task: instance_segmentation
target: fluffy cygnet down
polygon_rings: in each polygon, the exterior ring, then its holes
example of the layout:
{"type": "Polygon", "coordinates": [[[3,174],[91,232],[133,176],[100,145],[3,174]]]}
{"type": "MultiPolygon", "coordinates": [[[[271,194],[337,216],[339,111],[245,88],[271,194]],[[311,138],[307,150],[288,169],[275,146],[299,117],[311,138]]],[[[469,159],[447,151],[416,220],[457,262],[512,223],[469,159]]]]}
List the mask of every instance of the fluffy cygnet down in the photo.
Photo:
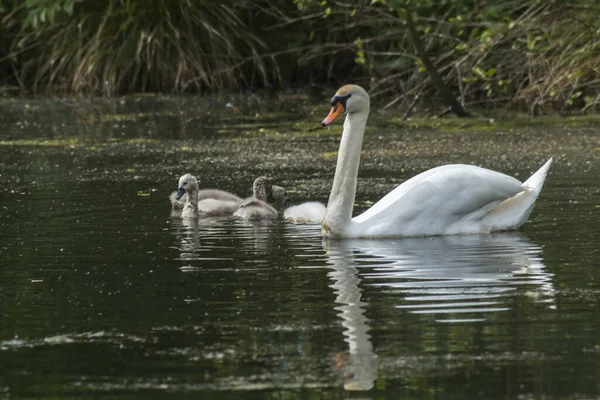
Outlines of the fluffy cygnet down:
{"type": "Polygon", "coordinates": [[[190,174],[186,174],[180,177],[178,185],[178,190],[175,194],[174,199],[178,201],[182,198],[184,194],[187,195],[185,202],[182,209],[181,218],[191,218],[199,216],[198,205],[198,183],[195,177],[190,174]]]}
{"type": "MultiPolygon", "coordinates": [[[[250,220],[267,219],[276,219],[278,216],[278,211],[266,202],[269,196],[273,197],[272,188],[272,182],[270,178],[262,176],[255,180],[253,186],[253,197],[243,202],[233,213],[234,217],[250,220]]],[[[283,192],[287,195],[286,191],[283,192]]]]}
{"type": "MultiPolygon", "coordinates": [[[[184,174],[179,181],[179,190],[171,194],[170,199],[173,210],[177,212],[179,210],[187,210],[181,217],[186,217],[195,215],[212,216],[231,216],[246,201],[241,198],[231,193],[217,189],[207,189],[199,190],[197,181],[191,174],[184,174]],[[192,192],[198,200],[197,204],[197,208],[194,212],[192,205],[187,206],[189,196],[188,192],[192,192]]],[[[264,202],[268,201],[280,207],[287,207],[290,203],[287,191],[283,188],[278,186],[272,185],[270,179],[266,177],[259,177],[254,181],[253,190],[253,199],[259,200],[264,202]]],[[[263,206],[253,205],[254,208],[263,206]]]]}
{"type": "Polygon", "coordinates": [[[312,224],[321,224],[324,219],[326,211],[326,207],[322,202],[310,201],[312,202],[307,202],[284,209],[284,219],[290,222],[312,224]]]}

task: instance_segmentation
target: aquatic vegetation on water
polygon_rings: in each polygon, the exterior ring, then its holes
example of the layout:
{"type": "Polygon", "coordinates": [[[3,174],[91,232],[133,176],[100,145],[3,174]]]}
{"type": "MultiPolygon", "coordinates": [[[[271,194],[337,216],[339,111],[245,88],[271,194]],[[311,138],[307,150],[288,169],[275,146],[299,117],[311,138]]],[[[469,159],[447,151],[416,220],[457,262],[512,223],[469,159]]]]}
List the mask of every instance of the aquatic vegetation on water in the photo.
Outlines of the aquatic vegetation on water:
{"type": "Polygon", "coordinates": [[[67,147],[71,148],[80,147],[84,147],[91,150],[95,150],[97,147],[112,146],[117,143],[126,145],[147,144],[159,142],[157,139],[136,138],[126,139],[116,139],[102,140],[97,138],[81,137],[70,137],[68,138],[57,138],[49,140],[45,138],[33,139],[20,139],[0,140],[0,146],[29,146],[52,147],[67,147]]]}
{"type": "MultiPolygon", "coordinates": [[[[226,135],[209,134],[215,126],[194,121],[179,126],[163,113],[151,123],[74,122],[67,113],[25,114],[0,112],[0,181],[0,253],[2,257],[2,328],[0,336],[0,392],[17,398],[112,397],[126,398],[205,397],[215,398],[276,397],[332,399],[347,397],[350,389],[370,389],[360,395],[394,398],[429,397],[505,399],[517,397],[586,398],[597,396],[599,271],[597,246],[600,137],[594,124],[573,127],[556,119],[546,126],[518,126],[490,131],[450,131],[432,126],[410,127],[375,114],[364,140],[355,210],[358,214],[403,181],[424,170],[450,162],[471,163],[525,177],[550,153],[557,157],[531,220],[522,233],[408,239],[322,241],[321,226],[275,221],[271,223],[206,219],[189,224],[170,216],[169,196],[183,171],[201,172],[202,183],[246,194],[256,176],[267,174],[289,189],[296,204],[309,200],[328,201],[337,156],[323,157],[338,151],[341,128],[296,134],[288,118],[274,121],[285,134],[244,135],[241,129],[226,135]]],[[[321,111],[307,119],[322,119],[321,111]]]]}

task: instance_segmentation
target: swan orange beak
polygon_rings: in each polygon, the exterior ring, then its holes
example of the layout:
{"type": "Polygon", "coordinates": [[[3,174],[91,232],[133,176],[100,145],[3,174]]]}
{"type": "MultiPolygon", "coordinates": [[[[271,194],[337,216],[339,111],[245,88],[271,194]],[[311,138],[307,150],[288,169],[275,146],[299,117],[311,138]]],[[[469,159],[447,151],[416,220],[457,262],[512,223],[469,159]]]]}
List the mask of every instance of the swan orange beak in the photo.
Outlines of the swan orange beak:
{"type": "Polygon", "coordinates": [[[337,102],[332,108],[330,112],[326,118],[320,124],[324,127],[332,123],[333,122],[341,115],[345,112],[345,107],[339,102],[337,102]]]}

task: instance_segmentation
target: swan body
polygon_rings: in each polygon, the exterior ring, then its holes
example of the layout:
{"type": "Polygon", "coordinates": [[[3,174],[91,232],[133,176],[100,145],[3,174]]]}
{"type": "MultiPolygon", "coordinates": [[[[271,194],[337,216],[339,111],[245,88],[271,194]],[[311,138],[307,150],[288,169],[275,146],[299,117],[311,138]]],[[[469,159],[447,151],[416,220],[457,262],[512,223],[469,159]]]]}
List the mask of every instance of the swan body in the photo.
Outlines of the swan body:
{"type": "Polygon", "coordinates": [[[310,201],[312,202],[307,202],[284,209],[284,219],[291,222],[302,223],[322,223],[324,219],[326,211],[326,207],[322,202],[310,201]]]}
{"type": "Polygon", "coordinates": [[[344,125],[333,184],[323,224],[322,235],[328,237],[384,237],[487,233],[497,231],[516,229],[527,220],[542,187],[552,161],[552,157],[524,183],[504,174],[475,166],[458,164],[441,166],[424,172],[403,183],[362,214],[352,219],[360,154],[370,103],[368,93],[357,85],[345,85],[337,91],[331,102],[332,110],[323,122],[323,126],[329,125],[343,113],[347,113],[344,125]]]}

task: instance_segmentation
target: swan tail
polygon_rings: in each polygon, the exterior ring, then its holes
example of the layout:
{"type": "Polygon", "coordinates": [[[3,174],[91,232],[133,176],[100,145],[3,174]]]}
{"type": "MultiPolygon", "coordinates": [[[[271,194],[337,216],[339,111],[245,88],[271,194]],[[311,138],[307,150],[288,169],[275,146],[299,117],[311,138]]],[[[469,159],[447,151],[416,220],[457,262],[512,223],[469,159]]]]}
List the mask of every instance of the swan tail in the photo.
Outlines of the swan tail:
{"type": "Polygon", "coordinates": [[[553,160],[551,157],[543,166],[528,179],[521,185],[524,190],[534,190],[537,197],[541,191],[546,177],[553,160]]]}
{"type": "Polygon", "coordinates": [[[551,157],[543,166],[521,185],[522,191],[511,197],[503,201],[492,209],[487,212],[484,218],[488,227],[492,230],[501,230],[516,229],[528,220],[536,201],[542,189],[544,182],[553,159],[551,157]]]}

